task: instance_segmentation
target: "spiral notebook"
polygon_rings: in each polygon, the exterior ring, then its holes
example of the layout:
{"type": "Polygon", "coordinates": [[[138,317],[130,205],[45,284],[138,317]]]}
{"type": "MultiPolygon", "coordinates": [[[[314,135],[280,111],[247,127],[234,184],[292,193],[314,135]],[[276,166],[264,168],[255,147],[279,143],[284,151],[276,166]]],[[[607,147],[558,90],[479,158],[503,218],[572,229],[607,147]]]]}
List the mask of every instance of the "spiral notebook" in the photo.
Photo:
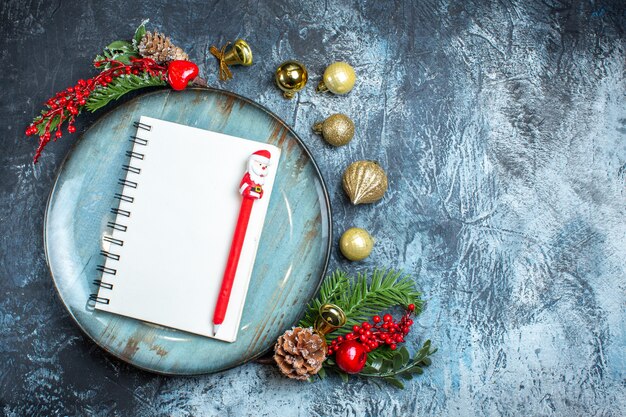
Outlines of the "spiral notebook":
{"type": "Polygon", "coordinates": [[[254,203],[225,319],[215,338],[230,342],[235,341],[253,268],[280,156],[280,148],[270,145],[143,116],[137,125],[137,133],[128,139],[133,142],[132,149],[126,152],[128,160],[120,169],[120,190],[115,196],[120,205],[110,209],[115,215],[114,221],[109,221],[102,241],[101,262],[98,268],[102,273],[97,294],[93,294],[90,299],[96,309],[213,338],[212,318],[242,198],[238,190],[249,155],[263,149],[271,152],[272,160],[264,187],[264,197],[254,203]]]}

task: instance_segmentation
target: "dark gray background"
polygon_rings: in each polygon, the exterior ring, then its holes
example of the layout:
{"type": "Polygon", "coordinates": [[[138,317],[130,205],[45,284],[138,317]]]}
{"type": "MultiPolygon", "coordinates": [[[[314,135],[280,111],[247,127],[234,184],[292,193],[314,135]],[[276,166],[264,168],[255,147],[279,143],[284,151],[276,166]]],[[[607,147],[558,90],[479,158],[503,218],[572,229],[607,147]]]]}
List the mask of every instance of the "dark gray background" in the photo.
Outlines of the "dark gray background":
{"type": "MultiPolygon", "coordinates": [[[[626,12],[623,1],[517,1],[321,2],[170,2],[156,0],[125,2],[4,1],[0,8],[0,133],[0,386],[0,408],[5,415],[174,415],[311,416],[496,415],[617,416],[626,414],[625,243],[626,112],[625,53],[626,12]],[[288,122],[309,146],[329,186],[336,236],[351,225],[368,228],[378,241],[372,256],[364,262],[350,265],[334,250],[330,265],[356,271],[381,266],[400,268],[414,275],[429,304],[413,331],[410,346],[428,336],[439,349],[432,367],[403,391],[357,378],[346,384],[334,378],[308,385],[283,379],[271,365],[249,364],[220,374],[189,378],[162,377],[142,372],[104,353],[75,327],[56,294],[43,254],[42,225],[46,201],[59,166],[78,134],[50,145],[37,166],[30,162],[37,143],[22,132],[47,98],[81,78],[92,77],[91,59],[111,40],[130,38],[142,18],[151,18],[149,28],[167,32],[199,64],[210,85],[232,90],[264,105],[288,122]],[[368,206],[350,207],[340,187],[340,175],[349,162],[364,158],[378,160],[388,171],[391,188],[382,202],[368,206]],[[247,39],[254,50],[255,66],[235,69],[230,83],[216,81],[216,63],[207,48],[239,37],[247,39]],[[357,138],[347,148],[331,149],[309,131],[312,123],[340,110],[355,118],[357,138]],[[360,80],[347,97],[319,96],[312,91],[326,65],[336,59],[352,62],[360,80]],[[272,71],[285,59],[300,59],[310,69],[311,83],[294,101],[284,100],[272,83],[272,71]]],[[[80,134],[97,116],[84,116],[78,125],[80,134]]]]}

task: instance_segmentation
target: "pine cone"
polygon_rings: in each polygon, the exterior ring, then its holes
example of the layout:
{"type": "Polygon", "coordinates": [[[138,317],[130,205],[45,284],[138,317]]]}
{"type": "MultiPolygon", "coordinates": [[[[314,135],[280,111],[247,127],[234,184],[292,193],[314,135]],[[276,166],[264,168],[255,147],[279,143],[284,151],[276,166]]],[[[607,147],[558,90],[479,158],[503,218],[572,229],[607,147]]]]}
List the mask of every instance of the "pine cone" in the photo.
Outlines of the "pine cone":
{"type": "Polygon", "coordinates": [[[157,63],[166,63],[175,60],[188,60],[188,56],[183,49],[172,44],[170,38],[161,33],[155,32],[147,32],[142,38],[138,46],[139,52],[142,57],[154,59],[157,63]]]}
{"type": "Polygon", "coordinates": [[[306,380],[311,376],[317,374],[326,358],[326,345],[320,336],[314,333],[311,328],[305,328],[297,327],[292,330],[286,331],[283,335],[279,337],[274,348],[274,358],[281,372],[290,378],[301,380],[306,380]]]}

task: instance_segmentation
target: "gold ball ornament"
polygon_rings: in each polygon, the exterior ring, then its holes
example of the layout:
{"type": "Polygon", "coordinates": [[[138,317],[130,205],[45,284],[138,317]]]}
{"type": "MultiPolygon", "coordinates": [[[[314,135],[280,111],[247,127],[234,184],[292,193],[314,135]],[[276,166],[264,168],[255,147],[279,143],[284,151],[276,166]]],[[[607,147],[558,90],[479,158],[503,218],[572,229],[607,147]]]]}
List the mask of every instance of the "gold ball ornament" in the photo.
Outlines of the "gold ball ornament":
{"type": "Polygon", "coordinates": [[[363,160],[354,162],[348,167],[344,173],[342,183],[344,189],[353,205],[372,203],[382,199],[388,187],[388,181],[385,172],[379,164],[373,161],[367,161],[363,160]]]}
{"type": "Polygon", "coordinates": [[[356,75],[352,66],[345,62],[335,62],[327,67],[323,75],[322,81],[318,84],[317,91],[320,92],[329,91],[335,94],[343,95],[351,91],[354,86],[356,79],[356,75]]]}
{"type": "Polygon", "coordinates": [[[339,244],[342,254],[348,259],[352,261],[359,261],[365,259],[370,255],[374,245],[374,240],[367,231],[361,228],[354,227],[345,231],[341,237],[339,244]]]}
{"type": "Polygon", "coordinates": [[[321,134],[328,143],[334,146],[343,146],[350,142],[354,135],[354,131],[355,127],[353,121],[346,115],[338,113],[330,116],[325,121],[314,124],[313,129],[316,133],[321,134]]]}
{"type": "Polygon", "coordinates": [[[296,61],[286,61],[277,68],[275,75],[275,80],[277,85],[283,92],[284,97],[289,99],[293,98],[295,94],[304,88],[308,80],[308,73],[304,65],[296,61]]]}

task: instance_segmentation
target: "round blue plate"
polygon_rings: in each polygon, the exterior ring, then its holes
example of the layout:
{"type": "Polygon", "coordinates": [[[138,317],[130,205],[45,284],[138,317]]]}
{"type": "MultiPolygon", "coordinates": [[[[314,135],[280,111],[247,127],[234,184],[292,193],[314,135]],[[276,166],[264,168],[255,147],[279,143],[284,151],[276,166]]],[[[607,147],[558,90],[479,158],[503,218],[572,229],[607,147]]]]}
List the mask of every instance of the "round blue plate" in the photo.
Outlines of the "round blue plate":
{"type": "Polygon", "coordinates": [[[283,121],[261,106],[232,93],[213,89],[192,89],[181,92],[159,91],[144,95],[124,104],[100,118],[80,139],[62,166],[48,202],[44,230],[46,257],[60,297],[71,315],[83,331],[108,352],[129,363],[144,369],[165,374],[197,374],[214,372],[236,366],[259,356],[271,347],[279,335],[296,323],[309,300],[315,295],[326,272],[331,240],[331,216],[327,192],[319,171],[309,152],[298,137],[283,121]],[[118,178],[123,175],[120,169],[132,144],[127,140],[136,130],[132,125],[143,115],[271,144],[282,148],[281,160],[251,280],[236,343],[227,343],[91,309],[87,302],[89,295],[98,291],[93,281],[100,277],[96,267],[102,260],[99,250],[106,223],[115,219],[109,208],[115,206],[114,193],[119,191],[118,178]]]}

